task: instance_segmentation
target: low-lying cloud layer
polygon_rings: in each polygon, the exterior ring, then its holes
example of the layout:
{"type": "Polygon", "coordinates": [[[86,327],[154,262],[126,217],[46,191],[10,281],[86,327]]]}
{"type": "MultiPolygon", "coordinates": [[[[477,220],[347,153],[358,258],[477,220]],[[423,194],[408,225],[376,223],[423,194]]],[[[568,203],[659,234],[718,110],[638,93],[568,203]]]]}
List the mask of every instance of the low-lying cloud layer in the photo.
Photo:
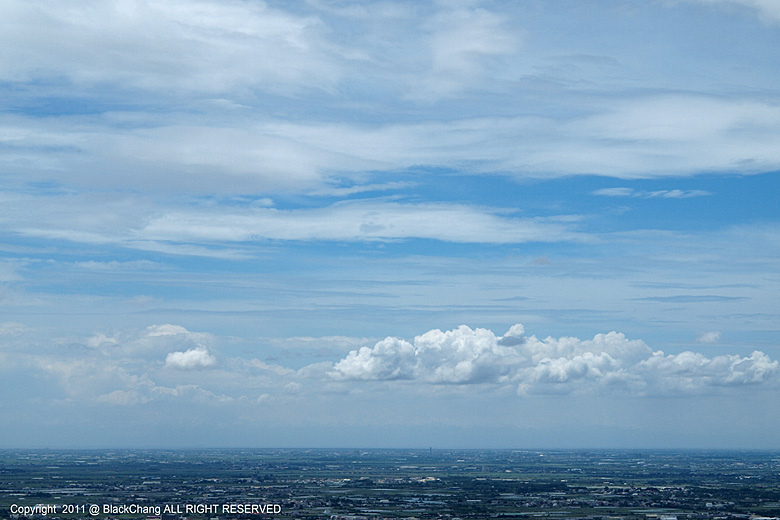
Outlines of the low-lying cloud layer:
{"type": "MultiPolygon", "coordinates": [[[[11,322],[0,325],[15,332],[0,342],[0,353],[5,361],[2,370],[28,374],[28,378],[40,377],[60,389],[49,397],[56,400],[64,396],[72,402],[112,405],[141,405],[156,401],[257,403],[289,398],[293,395],[317,399],[330,392],[372,391],[375,383],[419,390],[420,399],[436,399],[443,389],[479,385],[483,391],[500,390],[503,396],[509,388],[526,400],[537,394],[577,394],[611,396],[694,396],[737,391],[739,387],[774,388],[780,381],[780,363],[763,352],[709,356],[700,352],[686,351],[674,354],[652,349],[642,340],[630,339],[618,332],[597,334],[591,339],[527,335],[522,324],[513,325],[503,336],[484,328],[471,328],[465,325],[446,331],[435,329],[408,340],[390,336],[371,345],[351,350],[339,360],[337,351],[348,352],[344,346],[329,354],[337,360],[314,362],[296,369],[269,360],[285,352],[283,348],[265,352],[266,360],[224,349],[227,339],[204,332],[194,332],[173,324],[154,325],[140,330],[96,334],[86,340],[46,349],[33,343],[30,330],[11,322]]],[[[319,338],[323,346],[335,339],[319,338]]]]}
{"type": "Polygon", "coordinates": [[[329,376],[338,380],[371,380],[375,381],[403,379],[435,384],[516,383],[519,394],[540,393],[567,393],[591,390],[607,391],[611,388],[639,395],[654,395],[696,393],[729,386],[773,384],[778,382],[779,363],[760,351],[755,351],[746,357],[738,355],[723,355],[710,358],[702,354],[688,351],[677,354],[665,354],[662,350],[654,351],[641,340],[631,340],[617,332],[599,334],[588,340],[570,337],[540,339],[535,336],[525,336],[523,326],[518,324],[501,337],[486,329],[472,329],[464,325],[450,331],[433,330],[414,338],[412,342],[390,336],[371,347],[351,351],[347,356],[334,364],[329,376]]]}
{"type": "MultiPolygon", "coordinates": [[[[37,329],[6,321],[0,328],[11,332],[0,337],[0,390],[14,396],[0,412],[62,421],[76,414],[80,425],[109,429],[132,445],[138,434],[161,427],[182,433],[196,428],[211,432],[211,442],[225,442],[225,424],[232,431],[247,432],[238,443],[256,442],[270,426],[279,426],[280,436],[263,438],[275,444],[293,442],[283,433],[299,427],[309,432],[306,443],[317,444],[321,427],[337,428],[341,441],[332,436],[326,443],[350,444],[349,428],[410,428],[415,431],[456,427],[521,433],[531,426],[550,432],[579,427],[604,428],[614,424],[627,425],[626,445],[631,445],[631,432],[654,424],[674,439],[680,422],[672,410],[692,409],[687,421],[694,431],[701,420],[709,430],[722,422],[723,412],[742,417],[746,406],[762,412],[757,419],[766,417],[780,382],[780,363],[765,353],[712,355],[689,351],[668,354],[617,332],[597,334],[591,339],[535,337],[517,323],[501,336],[486,328],[461,326],[451,330],[432,330],[408,340],[393,336],[356,349],[366,339],[337,337],[299,338],[283,346],[265,338],[235,345],[236,338],[189,330],[173,323],[102,333],[64,343],[38,342],[37,329]],[[301,342],[333,347],[320,361],[291,367],[303,346],[301,342]],[[106,417],[115,421],[106,427],[106,417]]],[[[520,440],[509,437],[498,444],[509,447],[520,440]]],[[[71,431],[71,441],[78,445],[79,429],[71,431]]],[[[712,342],[704,348],[725,348],[712,342]]]]}

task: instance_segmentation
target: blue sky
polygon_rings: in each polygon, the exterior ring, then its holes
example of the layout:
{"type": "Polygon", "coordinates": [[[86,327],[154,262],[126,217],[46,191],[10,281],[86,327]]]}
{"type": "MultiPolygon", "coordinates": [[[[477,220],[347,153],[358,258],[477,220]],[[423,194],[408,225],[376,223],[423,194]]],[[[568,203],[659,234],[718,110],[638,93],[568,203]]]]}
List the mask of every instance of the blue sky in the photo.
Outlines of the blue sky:
{"type": "Polygon", "coordinates": [[[778,448],[780,381],[780,67],[780,5],[770,0],[691,0],[512,2],[189,1],[11,2],[0,5],[0,395],[1,445],[39,447],[165,446],[632,447],[778,448]]]}

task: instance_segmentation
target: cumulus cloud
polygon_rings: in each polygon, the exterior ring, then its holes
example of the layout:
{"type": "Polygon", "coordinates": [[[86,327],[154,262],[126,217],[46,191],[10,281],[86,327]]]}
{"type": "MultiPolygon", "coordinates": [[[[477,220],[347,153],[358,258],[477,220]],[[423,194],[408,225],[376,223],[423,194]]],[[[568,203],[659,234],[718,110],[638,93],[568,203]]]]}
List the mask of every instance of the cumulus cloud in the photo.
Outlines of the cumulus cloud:
{"type": "Polygon", "coordinates": [[[166,358],[165,367],[182,370],[189,370],[209,368],[215,365],[217,361],[215,357],[208,352],[208,350],[202,347],[191,349],[185,351],[181,351],[169,353],[166,358]]]}
{"type": "Polygon", "coordinates": [[[402,379],[411,379],[414,374],[414,367],[416,352],[414,346],[402,339],[389,337],[377,343],[372,347],[362,347],[358,350],[353,350],[343,359],[335,364],[334,369],[331,375],[336,378],[351,379],[379,380],[402,379]]]}
{"type": "Polygon", "coordinates": [[[525,335],[524,337],[525,329],[522,324],[514,324],[499,340],[499,344],[503,345],[507,345],[511,346],[521,344],[525,342],[525,335]]]}
{"type": "Polygon", "coordinates": [[[195,346],[205,348],[214,343],[215,339],[212,334],[205,332],[197,332],[191,331],[182,326],[173,324],[163,324],[159,325],[153,325],[138,333],[134,339],[133,344],[147,348],[156,350],[176,346],[195,346]]]}
{"type": "Polygon", "coordinates": [[[182,326],[168,323],[166,324],[152,325],[144,329],[116,331],[109,334],[98,332],[86,340],[86,345],[91,348],[100,350],[104,355],[114,354],[124,356],[130,355],[139,356],[154,356],[157,352],[178,350],[183,351],[198,348],[208,348],[216,342],[214,336],[208,333],[190,331],[182,326]]]}
{"type": "Polygon", "coordinates": [[[63,396],[75,402],[87,402],[116,406],[142,405],[155,401],[180,401],[225,402],[247,398],[250,393],[253,399],[260,393],[280,393],[290,391],[284,388],[289,382],[306,380],[293,369],[253,358],[227,357],[218,353],[214,346],[217,342],[214,336],[208,333],[191,331],[181,325],[164,323],[140,329],[119,330],[110,333],[98,332],[80,342],[71,342],[46,351],[42,349],[29,349],[13,353],[14,363],[44,377],[55,388],[58,398],[63,396]],[[192,373],[198,373],[196,384],[192,384],[192,373]]]}
{"type": "Polygon", "coordinates": [[[522,359],[515,349],[499,344],[498,338],[488,329],[472,329],[464,325],[452,331],[433,330],[414,338],[413,344],[398,338],[387,337],[371,348],[367,347],[352,351],[343,359],[335,364],[331,376],[337,379],[363,379],[372,380],[417,379],[432,383],[468,383],[497,382],[506,380],[522,359]]]}
{"type": "Polygon", "coordinates": [[[412,342],[390,336],[371,347],[364,346],[334,364],[328,374],[335,380],[363,380],[386,381],[404,379],[433,384],[471,384],[475,383],[516,384],[519,394],[579,392],[617,386],[636,395],[665,394],[672,392],[700,392],[719,387],[776,383],[779,364],[760,351],[755,352],[748,357],[734,355],[709,358],[700,353],[688,352],[667,355],[660,351],[654,351],[641,340],[633,340],[618,332],[599,334],[588,340],[570,337],[540,339],[535,336],[525,337],[523,325],[514,325],[502,338],[487,329],[472,329],[464,325],[450,331],[433,330],[416,337],[412,342]]]}
{"type": "Polygon", "coordinates": [[[747,385],[755,385],[771,382],[777,382],[777,375],[780,368],[780,362],[771,360],[764,352],[754,351],[749,357],[741,357],[737,355],[726,355],[709,358],[700,353],[684,352],[677,355],[666,355],[661,351],[657,351],[649,358],[639,363],[636,371],[645,376],[647,381],[655,383],[655,390],[664,393],[672,393],[682,391],[700,392],[707,387],[717,387],[747,385]]]}

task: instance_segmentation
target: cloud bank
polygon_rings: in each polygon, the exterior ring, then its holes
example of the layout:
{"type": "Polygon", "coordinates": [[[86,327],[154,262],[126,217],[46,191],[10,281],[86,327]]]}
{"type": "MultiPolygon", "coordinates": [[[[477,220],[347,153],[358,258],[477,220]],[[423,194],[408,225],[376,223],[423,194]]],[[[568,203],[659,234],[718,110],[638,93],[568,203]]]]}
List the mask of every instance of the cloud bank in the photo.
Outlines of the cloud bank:
{"type": "MultiPolygon", "coordinates": [[[[129,406],[157,401],[246,402],[268,402],[294,395],[311,397],[329,391],[355,390],[373,382],[412,388],[433,400],[442,388],[479,387],[486,391],[510,389],[522,399],[533,399],[534,395],[555,395],[632,396],[636,397],[717,395],[745,388],[776,388],[780,380],[780,363],[763,352],[711,356],[691,351],[668,354],[618,332],[596,334],[591,340],[574,337],[542,338],[527,334],[523,325],[516,324],[501,336],[490,330],[463,325],[451,330],[431,330],[408,341],[394,336],[350,351],[341,359],[304,365],[297,369],[251,357],[214,353],[218,338],[205,332],[193,332],[172,323],[110,334],[98,333],[82,342],[31,355],[23,345],[6,344],[4,351],[6,369],[32,371],[59,385],[70,400],[129,406]]],[[[326,343],[333,338],[309,338],[309,342],[326,343]]],[[[23,341],[27,331],[17,333],[23,341]]]]}
{"type": "Polygon", "coordinates": [[[617,332],[598,334],[587,340],[569,337],[539,339],[535,336],[525,336],[523,326],[518,324],[501,337],[486,329],[472,329],[464,325],[450,331],[432,330],[417,337],[411,342],[390,336],[372,346],[353,350],[344,358],[335,363],[329,374],[332,379],[377,381],[406,380],[434,384],[514,384],[520,394],[619,390],[637,395],[660,395],[700,393],[728,386],[777,385],[780,363],[757,350],[748,356],[728,355],[709,358],[702,354],[688,351],[677,354],[665,354],[662,350],[654,351],[641,340],[631,340],[617,332]]]}

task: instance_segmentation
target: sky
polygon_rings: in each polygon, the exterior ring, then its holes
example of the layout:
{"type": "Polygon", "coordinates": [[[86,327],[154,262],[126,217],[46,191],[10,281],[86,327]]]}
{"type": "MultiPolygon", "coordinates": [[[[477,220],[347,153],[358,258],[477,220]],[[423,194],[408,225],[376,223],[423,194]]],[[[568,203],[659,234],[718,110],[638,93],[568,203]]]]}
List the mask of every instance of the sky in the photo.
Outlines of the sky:
{"type": "Polygon", "coordinates": [[[108,0],[67,2],[8,0],[0,4],[0,419],[0,446],[13,447],[738,448],[780,448],[780,51],[780,3],[773,0],[411,1],[108,0]]]}

